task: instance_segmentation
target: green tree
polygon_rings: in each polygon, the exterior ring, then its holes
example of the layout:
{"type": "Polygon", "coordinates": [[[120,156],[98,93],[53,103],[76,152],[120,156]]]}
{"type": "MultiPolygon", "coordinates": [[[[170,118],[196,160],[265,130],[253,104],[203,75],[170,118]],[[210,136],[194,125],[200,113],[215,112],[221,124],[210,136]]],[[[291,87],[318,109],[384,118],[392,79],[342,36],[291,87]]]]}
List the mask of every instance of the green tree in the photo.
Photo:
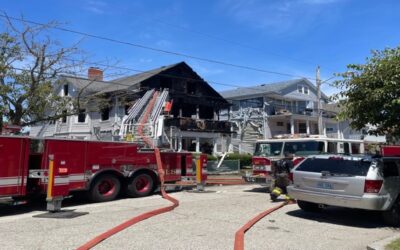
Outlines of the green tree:
{"type": "Polygon", "coordinates": [[[16,25],[6,18],[5,23],[5,30],[0,35],[0,129],[1,131],[3,121],[14,125],[27,126],[42,121],[54,120],[66,115],[76,114],[79,109],[79,105],[72,105],[71,101],[67,98],[63,98],[54,93],[55,87],[60,74],[64,74],[70,72],[74,72],[79,66],[67,59],[79,52],[76,45],[67,48],[62,46],[58,41],[50,39],[49,30],[58,24],[52,23],[45,25],[37,25],[35,26],[26,24],[16,25]]]}
{"type": "Polygon", "coordinates": [[[347,66],[347,71],[343,73],[337,74],[343,78],[335,82],[334,85],[342,90],[335,97],[339,102],[342,110],[338,118],[349,120],[351,127],[359,130],[363,129],[367,125],[371,125],[371,129],[368,132],[373,135],[385,135],[392,136],[396,138],[400,138],[400,47],[395,48],[389,48],[379,51],[372,51],[372,56],[366,59],[366,64],[351,64],[347,66]]]}

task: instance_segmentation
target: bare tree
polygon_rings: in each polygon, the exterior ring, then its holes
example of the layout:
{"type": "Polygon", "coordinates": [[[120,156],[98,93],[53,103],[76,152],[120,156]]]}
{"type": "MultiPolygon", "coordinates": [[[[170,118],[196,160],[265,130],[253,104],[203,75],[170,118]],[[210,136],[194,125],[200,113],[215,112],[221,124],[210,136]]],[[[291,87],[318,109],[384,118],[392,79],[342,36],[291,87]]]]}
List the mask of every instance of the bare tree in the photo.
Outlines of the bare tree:
{"type": "Polygon", "coordinates": [[[59,25],[53,22],[45,25],[29,25],[22,22],[21,25],[17,25],[7,18],[4,21],[6,25],[6,31],[0,34],[0,126],[1,130],[3,119],[11,124],[22,126],[31,125],[41,121],[47,121],[54,120],[66,115],[71,115],[77,113],[79,105],[71,105],[71,100],[66,97],[61,97],[54,92],[60,75],[74,72],[83,65],[83,60],[75,61],[68,59],[82,54],[78,48],[78,43],[68,47],[64,47],[57,41],[51,39],[49,35],[49,30],[59,25]]]}

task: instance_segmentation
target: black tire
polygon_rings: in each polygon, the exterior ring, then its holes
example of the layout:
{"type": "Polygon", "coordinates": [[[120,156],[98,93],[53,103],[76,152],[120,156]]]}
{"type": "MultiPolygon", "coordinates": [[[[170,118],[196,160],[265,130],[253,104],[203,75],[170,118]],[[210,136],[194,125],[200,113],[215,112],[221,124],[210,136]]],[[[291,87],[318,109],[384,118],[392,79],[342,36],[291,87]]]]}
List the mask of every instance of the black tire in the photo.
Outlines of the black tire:
{"type": "Polygon", "coordinates": [[[390,226],[399,227],[400,225],[400,199],[396,199],[398,200],[393,205],[390,210],[385,211],[382,213],[383,219],[385,223],[386,224],[390,226]]]}
{"type": "Polygon", "coordinates": [[[126,192],[127,196],[132,197],[144,197],[150,195],[154,190],[154,179],[149,174],[145,173],[140,173],[133,176],[133,177],[129,179],[126,188],[126,192]]]}
{"type": "Polygon", "coordinates": [[[310,212],[320,212],[321,210],[321,209],[318,205],[318,204],[305,201],[297,200],[297,203],[300,208],[305,211],[310,212]]]}
{"type": "Polygon", "coordinates": [[[120,191],[121,187],[121,184],[119,179],[115,176],[111,174],[105,174],[97,177],[96,178],[93,183],[89,192],[89,197],[91,201],[96,202],[102,202],[111,201],[115,199],[118,195],[120,191]]]}

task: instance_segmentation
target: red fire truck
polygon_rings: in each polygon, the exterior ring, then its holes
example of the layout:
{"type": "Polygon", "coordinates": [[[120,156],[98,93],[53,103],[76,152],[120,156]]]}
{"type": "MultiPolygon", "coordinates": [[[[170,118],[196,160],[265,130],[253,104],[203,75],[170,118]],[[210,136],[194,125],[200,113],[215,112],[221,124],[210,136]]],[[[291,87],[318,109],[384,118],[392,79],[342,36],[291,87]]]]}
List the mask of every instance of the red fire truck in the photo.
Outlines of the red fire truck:
{"type": "MultiPolygon", "coordinates": [[[[130,197],[141,197],[149,195],[158,187],[159,179],[157,170],[156,157],[154,151],[141,149],[137,144],[124,142],[84,141],[77,140],[22,137],[7,137],[1,136],[0,141],[0,200],[24,201],[39,194],[47,194],[48,210],[60,210],[61,200],[75,191],[85,191],[91,200],[97,202],[114,200],[121,192],[130,197]]],[[[164,179],[166,183],[175,183],[185,177],[190,178],[196,173],[192,161],[192,154],[187,152],[160,152],[163,169],[165,173],[164,179]]],[[[205,155],[201,155],[199,160],[202,172],[202,179],[206,180],[206,171],[207,159],[205,155]]]]}
{"type": "Polygon", "coordinates": [[[272,180],[271,171],[272,173],[272,168],[275,162],[285,157],[285,153],[289,153],[294,156],[293,162],[295,166],[305,158],[303,157],[314,154],[328,153],[339,154],[360,154],[364,153],[364,142],[361,140],[338,139],[322,137],[309,137],[307,138],[298,138],[274,139],[260,140],[256,142],[254,155],[252,158],[252,172],[244,176],[243,177],[246,182],[255,183],[259,183],[260,185],[270,187],[272,180]]]}

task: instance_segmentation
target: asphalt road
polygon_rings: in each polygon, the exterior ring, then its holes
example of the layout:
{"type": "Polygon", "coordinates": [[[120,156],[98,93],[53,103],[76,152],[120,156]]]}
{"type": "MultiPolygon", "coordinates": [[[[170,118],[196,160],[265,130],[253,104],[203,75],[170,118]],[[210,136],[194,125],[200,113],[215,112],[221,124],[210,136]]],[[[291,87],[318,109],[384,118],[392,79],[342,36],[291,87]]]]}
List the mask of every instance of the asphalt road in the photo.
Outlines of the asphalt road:
{"type": "MultiPolygon", "coordinates": [[[[207,193],[195,193],[187,191],[175,192],[171,195],[180,201],[180,206],[173,211],[160,215],[139,223],[100,243],[95,249],[233,249],[235,232],[250,219],[268,208],[276,205],[268,200],[265,190],[251,185],[223,186],[207,187],[207,193]]],[[[88,212],[88,214],[69,219],[39,218],[31,217],[34,215],[43,214],[44,204],[36,204],[12,208],[0,207],[0,229],[1,249],[75,249],[95,236],[136,215],[171,204],[157,195],[136,199],[122,199],[108,203],[86,204],[79,200],[68,201],[64,209],[76,212],[88,212]]],[[[368,244],[393,235],[398,229],[390,228],[382,224],[377,213],[356,210],[332,208],[320,214],[303,213],[296,205],[288,205],[261,220],[245,234],[245,249],[365,249],[368,244]]]]}

